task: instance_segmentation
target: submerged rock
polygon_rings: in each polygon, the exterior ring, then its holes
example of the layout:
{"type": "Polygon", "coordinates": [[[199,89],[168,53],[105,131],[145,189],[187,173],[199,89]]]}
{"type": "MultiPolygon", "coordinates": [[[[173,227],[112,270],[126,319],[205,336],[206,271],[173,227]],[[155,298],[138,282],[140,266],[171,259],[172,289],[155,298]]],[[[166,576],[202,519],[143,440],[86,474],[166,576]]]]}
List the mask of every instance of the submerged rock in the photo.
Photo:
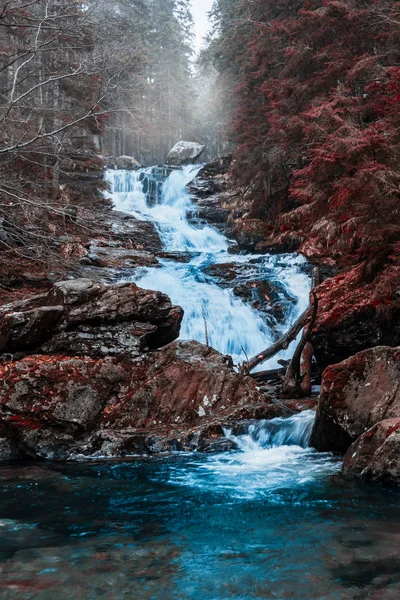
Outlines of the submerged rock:
{"type": "Polygon", "coordinates": [[[316,420],[312,434],[311,443],[315,448],[321,451],[335,451],[344,453],[356,439],[382,420],[400,416],[400,348],[377,347],[361,352],[339,364],[328,367],[324,373],[316,420]]]}
{"type": "Polygon", "coordinates": [[[178,166],[186,164],[194,163],[200,156],[204,152],[205,146],[194,142],[180,141],[172,148],[168,155],[166,159],[166,165],[178,166]]]}

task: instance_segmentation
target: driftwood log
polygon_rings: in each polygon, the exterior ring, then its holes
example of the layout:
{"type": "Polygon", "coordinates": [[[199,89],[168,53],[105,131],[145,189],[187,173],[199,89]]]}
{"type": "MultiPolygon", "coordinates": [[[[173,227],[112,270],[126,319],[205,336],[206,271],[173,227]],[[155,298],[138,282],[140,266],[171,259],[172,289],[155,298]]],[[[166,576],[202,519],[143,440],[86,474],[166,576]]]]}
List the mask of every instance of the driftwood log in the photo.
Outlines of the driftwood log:
{"type": "Polygon", "coordinates": [[[318,299],[313,289],[319,285],[320,281],[320,271],[317,266],[313,271],[310,307],[300,316],[292,326],[278,341],[243,365],[242,370],[248,374],[256,367],[274,356],[279,352],[287,349],[292,342],[296,339],[299,333],[303,330],[303,334],[292,359],[288,364],[286,361],[278,361],[288,369],[276,369],[257,373],[252,375],[256,380],[261,381],[275,380],[279,378],[283,380],[283,391],[285,395],[292,393],[295,395],[308,395],[311,391],[311,371],[313,352],[312,346],[309,342],[309,336],[315,323],[318,309],[318,299]],[[305,367],[301,371],[301,364],[305,367]]]}
{"type": "MultiPolygon", "coordinates": [[[[310,322],[303,330],[303,333],[291,360],[284,379],[282,387],[282,391],[283,395],[291,397],[298,397],[303,395],[301,385],[303,378],[300,372],[300,365],[302,356],[307,344],[309,341],[309,336],[314,326],[318,309],[318,300],[315,292],[312,292],[313,298],[313,305],[310,322]]],[[[310,363],[310,370],[311,368],[311,356],[310,363]]]]}
{"type": "Polygon", "coordinates": [[[307,309],[296,321],[289,330],[280,339],[267,349],[248,361],[246,368],[247,372],[249,373],[256,367],[274,356],[282,350],[286,350],[289,346],[297,337],[297,336],[307,323],[310,317],[310,309],[307,309]]]}

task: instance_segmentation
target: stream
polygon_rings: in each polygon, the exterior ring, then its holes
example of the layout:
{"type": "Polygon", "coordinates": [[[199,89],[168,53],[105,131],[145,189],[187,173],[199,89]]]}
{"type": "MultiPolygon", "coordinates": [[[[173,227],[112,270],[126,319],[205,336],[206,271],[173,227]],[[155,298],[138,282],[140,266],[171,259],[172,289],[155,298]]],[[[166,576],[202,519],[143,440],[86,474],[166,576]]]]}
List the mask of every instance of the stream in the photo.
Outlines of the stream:
{"type": "MultiPolygon", "coordinates": [[[[0,600],[17,600],[392,600],[400,598],[400,523],[398,509],[400,492],[347,480],[340,475],[341,459],[331,454],[318,453],[308,446],[315,412],[307,411],[293,417],[253,422],[245,432],[224,431],[237,444],[239,451],[214,455],[190,454],[60,463],[4,463],[0,465],[0,600]]],[[[163,258],[160,268],[141,268],[122,277],[143,287],[162,290],[185,309],[181,338],[204,342],[207,334],[211,345],[240,362],[268,346],[307,306],[310,280],[303,259],[292,255],[266,256],[229,254],[229,241],[216,229],[196,218],[195,206],[185,187],[200,167],[184,167],[166,178],[161,169],[152,168],[134,172],[108,171],[115,208],[156,224],[166,251],[185,254],[186,263],[163,258]],[[210,266],[236,264],[243,283],[263,279],[275,284],[284,319],[260,312],[237,296],[230,284],[215,275],[210,266]]],[[[280,358],[290,356],[290,350],[266,364],[272,369],[280,358]]]]}
{"type": "MultiPolygon", "coordinates": [[[[207,333],[210,345],[222,353],[231,355],[236,363],[245,361],[272,344],[283,330],[287,329],[306,308],[309,301],[310,279],[305,268],[306,262],[304,258],[294,255],[242,255],[230,254],[227,249],[233,244],[215,228],[192,217],[197,210],[186,187],[192,181],[201,167],[189,165],[173,171],[167,178],[162,168],[153,167],[137,171],[107,171],[106,178],[112,189],[112,199],[116,209],[153,223],[159,232],[165,251],[185,256],[188,262],[182,263],[175,260],[161,260],[161,268],[145,268],[136,270],[133,276],[126,278],[145,288],[164,292],[176,303],[184,308],[185,314],[180,338],[205,343],[207,333]],[[246,303],[227,286],[222,287],[217,277],[213,276],[212,267],[233,265],[241,274],[242,280],[268,280],[278,296],[278,303],[284,314],[283,322],[279,325],[271,315],[269,324],[264,315],[246,303]]],[[[259,368],[277,368],[277,360],[290,357],[293,351],[293,346],[259,368]]]]}

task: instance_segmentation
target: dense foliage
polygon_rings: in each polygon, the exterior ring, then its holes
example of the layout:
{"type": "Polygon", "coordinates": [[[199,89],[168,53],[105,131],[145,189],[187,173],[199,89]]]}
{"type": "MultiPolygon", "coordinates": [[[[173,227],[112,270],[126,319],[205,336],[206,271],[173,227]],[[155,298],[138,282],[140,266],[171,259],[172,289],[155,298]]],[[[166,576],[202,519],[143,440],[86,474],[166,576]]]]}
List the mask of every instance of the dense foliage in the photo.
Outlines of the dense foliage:
{"type": "MultiPolygon", "coordinates": [[[[188,0],[91,0],[85,3],[74,0],[12,0],[0,3],[0,248],[4,256],[16,258],[15,269],[33,258],[41,269],[59,261],[63,240],[69,243],[68,236],[96,230],[96,209],[99,204],[103,161],[99,154],[112,155],[130,154],[147,163],[162,161],[170,148],[191,129],[192,75],[190,69],[192,21],[188,0]]],[[[4,261],[1,269],[6,270],[5,281],[8,276],[8,264],[4,261]]]]}
{"type": "Polygon", "coordinates": [[[348,0],[245,0],[239,3],[234,16],[225,16],[227,2],[217,0],[216,7],[220,9],[220,29],[223,34],[218,40],[217,53],[222,75],[227,72],[232,76],[232,62],[236,81],[226,92],[233,93],[235,106],[232,134],[237,146],[234,172],[237,183],[245,187],[251,200],[249,216],[271,221],[276,231],[299,247],[306,238],[315,240],[315,244],[345,262],[359,260],[378,262],[395,260],[399,250],[400,116],[400,3],[389,0],[348,0]]]}
{"type": "Polygon", "coordinates": [[[113,92],[110,70],[116,67],[114,59],[111,67],[107,58],[96,51],[94,31],[89,12],[83,10],[75,0],[15,0],[4,3],[0,15],[0,124],[0,242],[5,253],[46,263],[55,250],[56,234],[62,235],[76,216],[76,204],[89,207],[95,187],[81,180],[86,172],[100,170],[101,163],[96,153],[96,140],[101,131],[104,114],[102,104],[107,102],[113,92]]]}

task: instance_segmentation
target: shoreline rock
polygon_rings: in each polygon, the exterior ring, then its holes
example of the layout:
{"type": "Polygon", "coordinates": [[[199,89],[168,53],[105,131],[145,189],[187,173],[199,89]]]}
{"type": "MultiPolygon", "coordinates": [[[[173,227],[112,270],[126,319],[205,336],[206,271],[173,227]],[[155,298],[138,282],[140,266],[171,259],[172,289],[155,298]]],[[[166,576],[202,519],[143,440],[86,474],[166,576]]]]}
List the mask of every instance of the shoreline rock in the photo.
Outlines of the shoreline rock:
{"type": "Polygon", "coordinates": [[[358,476],[371,481],[389,484],[400,484],[400,417],[382,420],[357,439],[348,450],[344,458],[343,469],[344,475],[358,476]]]}
{"type": "Polygon", "coordinates": [[[231,359],[195,342],[175,342],[162,350],[146,353],[136,360],[119,362],[112,358],[95,359],[85,356],[80,357],[35,355],[0,366],[0,458],[70,459],[79,455],[92,456],[98,454],[118,457],[126,453],[155,453],[176,450],[215,449],[219,443],[228,450],[233,448],[224,437],[223,426],[244,418],[273,418],[282,415],[282,409],[266,399],[252,379],[237,374],[233,369],[231,359]]]}
{"type": "Polygon", "coordinates": [[[330,366],[324,371],[316,418],[311,438],[311,445],[320,451],[330,451],[345,453],[353,442],[382,420],[400,417],[400,348],[376,347],[361,352],[338,364],[330,366]]]}
{"type": "Polygon", "coordinates": [[[0,458],[70,459],[79,455],[91,456],[97,453],[115,456],[128,452],[161,452],[173,449],[231,449],[233,444],[224,439],[223,426],[233,419],[280,417],[285,411],[259,390],[254,380],[235,372],[231,358],[196,342],[176,342],[183,316],[182,308],[173,306],[168,297],[161,293],[142,289],[128,283],[108,286],[96,281],[80,279],[57,283],[47,293],[0,308],[0,353],[4,362],[0,366],[0,458]]]}

